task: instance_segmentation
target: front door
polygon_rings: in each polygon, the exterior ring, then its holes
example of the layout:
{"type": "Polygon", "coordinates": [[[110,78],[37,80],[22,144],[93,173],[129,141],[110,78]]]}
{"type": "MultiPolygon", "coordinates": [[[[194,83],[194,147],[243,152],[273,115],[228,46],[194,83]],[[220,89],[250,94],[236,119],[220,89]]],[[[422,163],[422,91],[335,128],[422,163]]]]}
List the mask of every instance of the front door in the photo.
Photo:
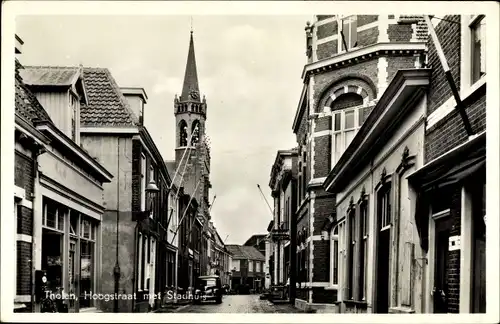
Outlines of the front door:
{"type": "Polygon", "coordinates": [[[448,254],[451,223],[451,219],[448,215],[435,221],[435,250],[436,248],[435,261],[434,286],[432,293],[434,309],[434,313],[448,313],[448,302],[447,304],[448,288],[447,276],[449,261],[448,254]]]}

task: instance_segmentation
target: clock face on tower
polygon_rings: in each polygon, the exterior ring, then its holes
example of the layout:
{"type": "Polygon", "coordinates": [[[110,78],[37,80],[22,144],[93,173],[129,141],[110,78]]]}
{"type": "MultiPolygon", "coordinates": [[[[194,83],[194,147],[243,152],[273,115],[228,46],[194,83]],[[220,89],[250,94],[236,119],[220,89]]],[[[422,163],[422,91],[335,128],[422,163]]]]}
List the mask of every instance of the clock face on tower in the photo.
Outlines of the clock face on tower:
{"type": "Polygon", "coordinates": [[[196,90],[192,90],[190,93],[191,98],[196,99],[198,99],[198,92],[196,90]]]}

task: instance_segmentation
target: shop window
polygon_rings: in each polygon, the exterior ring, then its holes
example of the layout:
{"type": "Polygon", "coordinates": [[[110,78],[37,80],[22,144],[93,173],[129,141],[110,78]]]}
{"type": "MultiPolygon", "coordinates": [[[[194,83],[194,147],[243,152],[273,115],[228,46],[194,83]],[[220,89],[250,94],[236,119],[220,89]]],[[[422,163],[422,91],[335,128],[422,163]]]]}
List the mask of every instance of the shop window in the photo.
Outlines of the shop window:
{"type": "MultiPolygon", "coordinates": [[[[94,291],[94,269],[95,265],[94,263],[95,259],[94,255],[95,249],[94,242],[87,240],[81,239],[80,244],[80,290],[82,297],[91,292],[89,291],[94,291]]],[[[90,298],[80,298],[80,308],[93,307],[93,300],[90,298]]]]}
{"type": "Polygon", "coordinates": [[[63,275],[63,266],[64,262],[63,255],[63,234],[47,228],[42,228],[42,269],[46,271],[47,275],[47,285],[50,291],[54,292],[63,287],[62,281],[63,275]]]}

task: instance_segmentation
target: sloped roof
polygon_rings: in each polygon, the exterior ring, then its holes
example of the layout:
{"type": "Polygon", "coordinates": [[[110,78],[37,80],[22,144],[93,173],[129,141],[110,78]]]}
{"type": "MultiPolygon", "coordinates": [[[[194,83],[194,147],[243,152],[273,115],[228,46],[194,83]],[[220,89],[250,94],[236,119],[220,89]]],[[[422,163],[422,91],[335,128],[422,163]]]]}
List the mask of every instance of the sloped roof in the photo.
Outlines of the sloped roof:
{"type": "Polygon", "coordinates": [[[69,86],[73,85],[78,78],[80,74],[80,69],[77,67],[60,67],[38,66],[26,66],[26,69],[19,71],[22,77],[25,84],[32,86],[69,86]]]}
{"type": "Polygon", "coordinates": [[[193,32],[191,31],[189,47],[185,73],[183,87],[181,96],[181,100],[193,100],[200,101],[199,97],[195,99],[190,96],[191,92],[196,91],[199,95],[199,89],[197,73],[196,61],[195,56],[193,36],[193,32]]]}
{"type": "Polygon", "coordinates": [[[121,92],[116,82],[107,68],[86,68],[83,69],[83,78],[89,101],[87,105],[82,105],[81,110],[81,122],[82,126],[133,126],[138,125],[138,120],[132,111],[127,101],[121,92]]]}
{"type": "Polygon", "coordinates": [[[235,259],[247,259],[261,261],[265,261],[265,256],[258,250],[254,247],[252,246],[230,245],[226,245],[227,250],[232,254],[234,260],[235,259]]]}
{"type": "Polygon", "coordinates": [[[263,239],[268,235],[266,234],[254,234],[256,235],[252,235],[244,244],[246,246],[248,246],[253,239],[255,239],[256,244],[259,244],[262,240],[263,239]]]}
{"type": "Polygon", "coordinates": [[[17,72],[18,70],[20,74],[22,70],[22,66],[18,60],[16,60],[16,67],[15,90],[15,113],[22,117],[27,121],[33,124],[35,120],[44,121],[48,121],[52,122],[48,114],[42,106],[38,101],[34,94],[30,91],[24,83],[21,77],[17,72]]]}

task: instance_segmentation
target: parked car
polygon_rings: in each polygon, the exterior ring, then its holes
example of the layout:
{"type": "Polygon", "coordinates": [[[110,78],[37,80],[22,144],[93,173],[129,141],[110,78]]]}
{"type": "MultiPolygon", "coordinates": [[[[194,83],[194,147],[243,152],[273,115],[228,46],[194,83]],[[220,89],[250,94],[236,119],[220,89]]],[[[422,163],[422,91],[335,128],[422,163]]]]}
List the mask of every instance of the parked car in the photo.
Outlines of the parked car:
{"type": "Polygon", "coordinates": [[[222,299],[223,291],[221,283],[220,277],[216,275],[208,275],[206,276],[200,276],[198,279],[198,283],[195,290],[194,297],[194,303],[200,303],[204,301],[214,301],[218,304],[222,303],[222,299]]]}

